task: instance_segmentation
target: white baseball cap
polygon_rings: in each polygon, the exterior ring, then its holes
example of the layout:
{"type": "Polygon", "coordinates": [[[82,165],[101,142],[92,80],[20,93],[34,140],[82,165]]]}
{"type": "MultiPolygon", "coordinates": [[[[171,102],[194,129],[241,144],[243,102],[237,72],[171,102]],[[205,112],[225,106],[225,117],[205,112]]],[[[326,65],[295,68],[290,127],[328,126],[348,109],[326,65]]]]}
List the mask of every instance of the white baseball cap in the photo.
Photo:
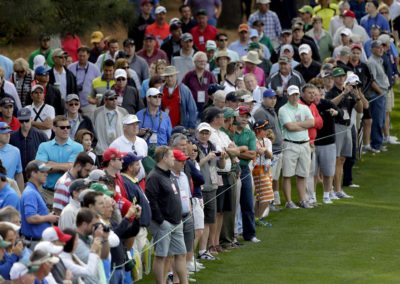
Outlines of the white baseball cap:
{"type": "Polygon", "coordinates": [[[300,92],[299,87],[295,85],[292,85],[288,87],[287,90],[289,96],[296,94],[300,94],[300,92]]]}
{"type": "Polygon", "coordinates": [[[163,6],[159,6],[155,9],[155,13],[156,15],[162,13],[167,13],[167,9],[163,6]]]}
{"type": "Polygon", "coordinates": [[[127,125],[135,123],[140,122],[140,121],[136,115],[130,114],[126,116],[122,119],[122,121],[123,125],[127,125]]]}
{"type": "Polygon", "coordinates": [[[10,280],[16,280],[25,275],[29,272],[27,266],[24,264],[20,262],[15,262],[11,268],[9,275],[10,275],[10,280]]]}
{"type": "Polygon", "coordinates": [[[212,128],[211,127],[208,123],[204,122],[203,122],[199,124],[197,128],[197,131],[200,132],[204,130],[206,130],[210,132],[211,132],[212,128]]]}
{"type": "Polygon", "coordinates": [[[162,94],[159,89],[155,88],[149,88],[146,93],[146,97],[152,96],[156,96],[160,94],[162,94]]]}
{"type": "Polygon", "coordinates": [[[344,28],[340,33],[340,35],[344,35],[349,36],[353,33],[352,32],[350,29],[346,28],[344,28]]]}
{"type": "Polygon", "coordinates": [[[49,241],[41,241],[35,246],[34,250],[40,250],[44,252],[49,253],[53,255],[57,255],[61,253],[63,250],[63,246],[60,246],[56,245],[49,241]]]}
{"type": "Polygon", "coordinates": [[[127,74],[125,70],[123,69],[117,69],[114,74],[114,78],[117,79],[121,77],[125,78],[125,79],[127,78],[127,74]]]}
{"type": "Polygon", "coordinates": [[[304,53],[308,53],[307,54],[311,52],[311,47],[307,44],[303,44],[301,45],[300,45],[299,49],[299,53],[300,55],[304,53]]]}
{"type": "Polygon", "coordinates": [[[345,79],[344,85],[356,85],[360,83],[361,82],[359,78],[355,73],[351,72],[350,75],[348,72],[347,76],[346,81],[345,79]]]}
{"type": "Polygon", "coordinates": [[[42,240],[51,242],[54,241],[60,241],[65,243],[69,241],[72,237],[71,235],[63,233],[59,227],[53,226],[54,227],[49,227],[44,230],[42,234],[42,240]]]}

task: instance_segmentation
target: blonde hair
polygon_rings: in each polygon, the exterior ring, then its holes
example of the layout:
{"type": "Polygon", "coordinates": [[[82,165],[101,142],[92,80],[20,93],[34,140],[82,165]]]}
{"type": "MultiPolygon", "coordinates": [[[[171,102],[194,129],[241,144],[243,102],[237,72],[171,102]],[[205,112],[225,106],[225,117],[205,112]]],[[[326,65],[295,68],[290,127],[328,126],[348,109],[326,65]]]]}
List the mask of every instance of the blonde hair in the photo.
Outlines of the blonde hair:
{"type": "Polygon", "coordinates": [[[13,67],[14,71],[20,70],[24,70],[26,72],[30,71],[29,64],[24,58],[19,58],[15,60],[14,63],[13,67]]]}

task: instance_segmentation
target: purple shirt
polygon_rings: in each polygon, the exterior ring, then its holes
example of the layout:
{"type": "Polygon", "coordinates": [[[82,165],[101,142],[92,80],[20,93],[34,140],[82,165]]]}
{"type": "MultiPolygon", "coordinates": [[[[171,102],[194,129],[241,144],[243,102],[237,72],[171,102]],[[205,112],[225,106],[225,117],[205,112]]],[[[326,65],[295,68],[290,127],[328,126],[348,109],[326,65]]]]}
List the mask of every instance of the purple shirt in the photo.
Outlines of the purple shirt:
{"type": "Polygon", "coordinates": [[[214,75],[210,72],[206,70],[204,71],[203,76],[199,81],[195,70],[187,72],[182,81],[191,91],[195,101],[196,101],[197,109],[200,116],[204,106],[207,102],[209,98],[208,95],[208,89],[209,85],[216,82],[214,75]]]}
{"type": "MultiPolygon", "coordinates": [[[[256,66],[255,70],[253,72],[256,78],[258,86],[265,86],[265,75],[263,69],[260,69],[262,68],[256,66]]],[[[244,74],[251,73],[247,68],[244,68],[243,73],[244,74]]]]}
{"type": "Polygon", "coordinates": [[[147,63],[149,67],[151,64],[156,62],[157,60],[162,59],[166,60],[167,64],[169,62],[167,54],[162,50],[158,48],[155,48],[152,55],[150,56],[148,56],[145,50],[146,49],[142,49],[135,54],[143,58],[147,63]]]}
{"type": "Polygon", "coordinates": [[[188,0],[187,3],[191,8],[193,16],[194,15],[196,15],[196,12],[201,9],[205,9],[207,13],[209,19],[215,18],[215,7],[220,7],[221,5],[221,0],[188,0]]]}

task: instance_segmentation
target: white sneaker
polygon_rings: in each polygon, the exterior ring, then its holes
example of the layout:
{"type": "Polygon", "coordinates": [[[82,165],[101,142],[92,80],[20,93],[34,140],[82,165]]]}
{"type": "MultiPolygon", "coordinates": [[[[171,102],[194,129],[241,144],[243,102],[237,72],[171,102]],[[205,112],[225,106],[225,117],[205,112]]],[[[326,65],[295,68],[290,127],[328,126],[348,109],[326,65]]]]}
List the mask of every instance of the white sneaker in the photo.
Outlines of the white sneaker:
{"type": "Polygon", "coordinates": [[[190,272],[198,272],[200,271],[200,267],[196,265],[195,267],[194,262],[188,262],[187,265],[187,270],[190,272]]]}
{"type": "Polygon", "coordinates": [[[341,192],[336,192],[336,196],[341,199],[343,198],[344,199],[350,199],[354,197],[347,194],[343,191],[339,191],[341,192]]]}
{"type": "Polygon", "coordinates": [[[370,152],[371,150],[371,152],[376,154],[381,152],[381,151],[377,149],[371,148],[370,152]]]}
{"type": "Polygon", "coordinates": [[[326,204],[333,204],[332,200],[328,197],[324,197],[323,199],[323,203],[326,204]]]}
{"type": "Polygon", "coordinates": [[[339,200],[339,199],[336,195],[334,191],[330,191],[329,194],[330,201],[331,200],[339,200]]]}
{"type": "Polygon", "coordinates": [[[299,209],[299,207],[292,201],[288,202],[287,202],[285,206],[286,208],[291,209],[299,209]]]}
{"type": "Polygon", "coordinates": [[[258,243],[262,241],[256,238],[257,237],[252,237],[250,241],[254,243],[258,243]]]}

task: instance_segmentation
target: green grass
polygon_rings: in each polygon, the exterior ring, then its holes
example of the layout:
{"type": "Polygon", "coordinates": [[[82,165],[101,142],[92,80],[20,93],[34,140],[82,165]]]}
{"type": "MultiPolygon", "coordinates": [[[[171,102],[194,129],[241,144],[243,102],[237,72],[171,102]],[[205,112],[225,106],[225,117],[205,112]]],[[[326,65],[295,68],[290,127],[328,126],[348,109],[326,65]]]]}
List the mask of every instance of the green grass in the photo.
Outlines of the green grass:
{"type": "MultiPolygon", "coordinates": [[[[257,228],[257,237],[263,241],[258,244],[245,243],[242,248],[220,255],[220,260],[205,263],[206,269],[195,275],[198,283],[363,283],[400,283],[400,228],[399,223],[400,208],[399,204],[400,182],[398,175],[400,168],[400,145],[388,146],[389,151],[375,155],[368,154],[363,156],[362,160],[357,162],[354,172],[354,182],[361,185],[360,189],[345,189],[349,194],[353,195],[354,199],[337,201],[332,205],[327,205],[309,210],[286,210],[270,214],[269,221],[273,224],[272,228],[257,228]]],[[[400,100],[396,100],[397,107],[392,116],[393,123],[392,134],[399,135],[400,117],[400,100]]],[[[147,277],[140,283],[153,283],[155,278],[147,277]]],[[[321,200],[321,188],[319,188],[319,200],[321,200]]]]}

